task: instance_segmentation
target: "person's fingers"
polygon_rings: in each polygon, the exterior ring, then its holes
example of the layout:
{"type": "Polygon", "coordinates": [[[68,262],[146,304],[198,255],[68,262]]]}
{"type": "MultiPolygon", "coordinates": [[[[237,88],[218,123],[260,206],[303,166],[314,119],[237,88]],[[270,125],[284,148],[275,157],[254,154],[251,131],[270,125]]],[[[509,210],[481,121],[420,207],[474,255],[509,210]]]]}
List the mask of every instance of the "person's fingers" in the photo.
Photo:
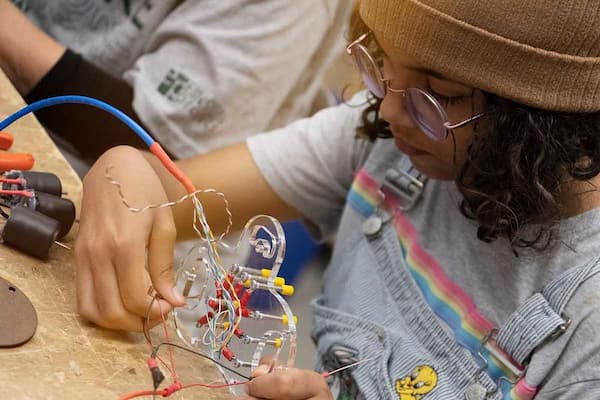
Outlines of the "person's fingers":
{"type": "Polygon", "coordinates": [[[165,208],[155,210],[155,215],[149,240],[148,251],[148,267],[154,289],[167,301],[173,306],[181,306],[185,305],[185,300],[181,294],[177,291],[174,284],[173,257],[174,248],[176,237],[176,231],[172,215],[170,210],[165,208]]]}
{"type": "Polygon", "coordinates": [[[247,383],[247,391],[250,396],[267,399],[304,400],[321,395],[328,396],[330,392],[325,379],[319,374],[313,371],[307,370],[303,370],[291,368],[285,371],[278,372],[274,372],[256,377],[247,383]]]}
{"type": "Polygon", "coordinates": [[[261,365],[260,365],[251,372],[251,378],[253,379],[259,376],[261,376],[269,373],[270,367],[270,363],[262,363],[262,358],[261,361],[261,365]]]}
{"type": "Polygon", "coordinates": [[[142,318],[126,310],[122,302],[115,270],[109,258],[105,254],[96,253],[91,268],[95,294],[95,299],[99,312],[99,319],[91,321],[105,327],[115,329],[120,329],[132,331],[142,331],[142,318]]]}
{"type": "Polygon", "coordinates": [[[74,249],[76,264],[75,272],[76,276],[76,296],[78,313],[85,319],[91,321],[100,319],[100,314],[95,299],[95,292],[92,273],[90,267],[89,257],[87,257],[87,253],[81,244],[76,242],[74,249]]]}
{"type": "Polygon", "coordinates": [[[117,250],[113,261],[115,265],[121,300],[126,310],[143,318],[155,319],[160,320],[160,313],[162,308],[163,315],[167,314],[171,309],[170,304],[159,299],[152,301],[152,296],[149,292],[149,282],[148,273],[145,268],[146,254],[145,246],[141,243],[138,244],[134,243],[128,244],[122,242],[120,246],[117,250]],[[150,309],[151,302],[153,307],[150,309]]]}
{"type": "Polygon", "coordinates": [[[245,395],[243,396],[233,396],[227,397],[224,399],[229,400],[261,400],[254,397],[253,397],[245,395]]]}
{"type": "Polygon", "coordinates": [[[149,330],[163,323],[163,320],[160,318],[156,319],[150,320],[149,321],[147,324],[147,329],[149,330]]]}

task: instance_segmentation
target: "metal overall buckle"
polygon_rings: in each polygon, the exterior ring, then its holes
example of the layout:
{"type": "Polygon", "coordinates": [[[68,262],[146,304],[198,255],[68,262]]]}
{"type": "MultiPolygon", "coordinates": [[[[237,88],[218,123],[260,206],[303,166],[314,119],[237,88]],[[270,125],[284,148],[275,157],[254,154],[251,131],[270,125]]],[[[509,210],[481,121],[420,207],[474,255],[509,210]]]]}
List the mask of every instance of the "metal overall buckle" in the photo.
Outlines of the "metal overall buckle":
{"type": "Polygon", "coordinates": [[[413,208],[423,193],[424,185],[427,178],[416,170],[411,166],[408,171],[393,169],[387,169],[382,186],[388,189],[398,197],[400,201],[400,209],[403,211],[407,211],[413,208]],[[411,175],[411,171],[416,171],[415,176],[411,175]]]}
{"type": "MultiPolygon", "coordinates": [[[[496,360],[504,365],[513,375],[517,380],[521,378],[525,373],[527,366],[518,363],[499,351],[494,346],[490,345],[491,340],[492,341],[496,342],[496,338],[499,332],[498,328],[493,328],[488,333],[481,341],[480,351],[478,353],[479,357],[486,360],[486,367],[487,365],[487,359],[482,355],[481,349],[485,348],[496,360]]],[[[509,380],[505,378],[504,379],[512,383],[514,383],[509,380]]]]}
{"type": "Polygon", "coordinates": [[[567,315],[565,313],[561,313],[561,318],[563,319],[564,323],[560,325],[550,334],[549,339],[553,340],[565,333],[570,326],[572,322],[571,318],[567,315]]]}
{"type": "Polygon", "coordinates": [[[489,345],[489,341],[494,341],[498,333],[498,328],[492,328],[481,341],[479,350],[477,354],[480,359],[483,363],[476,373],[475,381],[465,389],[465,400],[482,400],[487,399],[494,395],[499,391],[503,381],[507,382],[514,386],[525,374],[528,365],[518,367],[504,355],[497,351],[494,347],[489,345]],[[495,386],[492,390],[488,390],[481,381],[481,375],[485,373],[489,365],[489,362],[482,352],[484,348],[497,360],[507,367],[511,372],[513,376],[510,378],[503,376],[494,382],[495,386]]]}

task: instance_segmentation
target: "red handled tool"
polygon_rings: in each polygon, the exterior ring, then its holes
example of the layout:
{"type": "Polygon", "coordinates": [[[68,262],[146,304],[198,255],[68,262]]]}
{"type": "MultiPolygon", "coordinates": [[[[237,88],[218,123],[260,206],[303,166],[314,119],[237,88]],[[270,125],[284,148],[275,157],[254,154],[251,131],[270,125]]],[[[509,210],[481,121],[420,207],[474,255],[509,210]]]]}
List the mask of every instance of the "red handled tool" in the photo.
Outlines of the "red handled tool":
{"type": "Polygon", "coordinates": [[[6,132],[0,132],[0,149],[3,150],[8,150],[12,145],[14,140],[13,139],[12,135],[6,132]]]}
{"type": "MultiPolygon", "coordinates": [[[[0,171],[17,170],[30,170],[33,166],[35,161],[33,157],[30,153],[0,153],[0,171]]],[[[13,136],[6,132],[0,132],[0,150],[9,150],[14,141],[13,136]]]]}

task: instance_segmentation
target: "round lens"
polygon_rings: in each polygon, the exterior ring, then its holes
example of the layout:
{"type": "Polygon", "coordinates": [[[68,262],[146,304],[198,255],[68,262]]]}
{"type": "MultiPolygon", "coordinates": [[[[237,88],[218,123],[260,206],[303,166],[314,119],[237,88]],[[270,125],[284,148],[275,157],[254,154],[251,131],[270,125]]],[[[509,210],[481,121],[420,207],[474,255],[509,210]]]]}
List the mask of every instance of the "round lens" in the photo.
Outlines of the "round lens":
{"type": "Polygon", "coordinates": [[[444,125],[446,119],[444,110],[434,97],[422,89],[414,88],[408,88],[406,95],[406,102],[407,110],[415,122],[426,135],[432,139],[437,141],[445,139],[447,131],[444,125]]]}
{"type": "Polygon", "coordinates": [[[363,80],[368,89],[378,98],[383,98],[385,95],[385,85],[382,79],[381,73],[374,61],[363,46],[357,44],[352,50],[352,55],[363,80]]]}

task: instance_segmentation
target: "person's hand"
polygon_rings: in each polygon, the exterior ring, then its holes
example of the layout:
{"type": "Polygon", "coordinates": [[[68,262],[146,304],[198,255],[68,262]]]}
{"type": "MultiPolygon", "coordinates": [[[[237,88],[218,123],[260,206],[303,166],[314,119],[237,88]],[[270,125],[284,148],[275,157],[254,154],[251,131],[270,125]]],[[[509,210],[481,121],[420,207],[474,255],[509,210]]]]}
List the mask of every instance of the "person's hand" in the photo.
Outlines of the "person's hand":
{"type": "Polygon", "coordinates": [[[253,379],[246,384],[247,396],[237,397],[237,400],[263,399],[276,400],[303,400],[307,399],[316,400],[332,400],[333,398],[325,378],[320,374],[314,371],[291,368],[284,370],[276,370],[269,373],[269,365],[261,365],[252,374],[253,379]]]}
{"type": "Polygon", "coordinates": [[[168,200],[159,178],[141,153],[133,148],[116,147],[103,155],[95,164],[84,179],[84,184],[79,233],[75,245],[77,285],[77,304],[79,313],[86,319],[106,328],[140,331],[152,298],[148,292],[150,283],[163,299],[155,301],[150,313],[151,325],[160,322],[160,312],[167,313],[175,306],[184,305],[184,298],[174,290],[172,265],[176,231],[171,210],[167,208],[153,209],[138,213],[130,211],[122,202],[116,187],[109,182],[105,176],[108,168],[112,178],[121,184],[123,194],[132,207],[141,208],[150,204],[164,203],[168,200]]]}

